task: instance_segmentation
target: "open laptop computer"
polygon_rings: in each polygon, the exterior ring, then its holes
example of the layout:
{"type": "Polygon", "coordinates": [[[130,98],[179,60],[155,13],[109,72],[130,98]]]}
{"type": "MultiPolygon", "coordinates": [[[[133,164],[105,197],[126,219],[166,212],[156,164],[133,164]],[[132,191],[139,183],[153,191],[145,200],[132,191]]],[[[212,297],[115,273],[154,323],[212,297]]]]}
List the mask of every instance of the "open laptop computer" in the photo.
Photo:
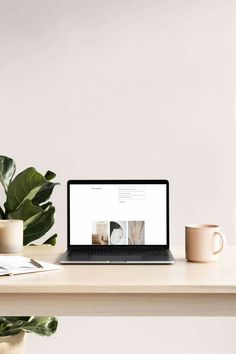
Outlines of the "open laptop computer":
{"type": "Polygon", "coordinates": [[[169,184],[167,180],[70,180],[67,185],[68,229],[68,249],[61,259],[61,264],[173,264],[175,261],[169,249],[169,184]]]}

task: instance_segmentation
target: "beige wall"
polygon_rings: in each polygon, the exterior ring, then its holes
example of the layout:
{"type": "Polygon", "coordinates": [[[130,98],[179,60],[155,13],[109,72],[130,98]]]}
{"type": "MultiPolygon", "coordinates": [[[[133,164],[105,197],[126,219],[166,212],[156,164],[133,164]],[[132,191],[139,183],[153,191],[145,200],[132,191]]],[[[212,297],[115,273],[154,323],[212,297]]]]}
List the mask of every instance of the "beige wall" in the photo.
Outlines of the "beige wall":
{"type": "Polygon", "coordinates": [[[134,354],[155,354],[159,353],[164,354],[235,354],[236,350],[235,337],[235,318],[217,318],[213,319],[207,318],[203,319],[199,318],[117,318],[79,318],[75,320],[68,318],[61,318],[57,334],[53,337],[48,338],[36,337],[32,335],[28,336],[28,349],[27,354],[43,354],[41,353],[60,354],[68,353],[75,354],[134,354]]]}
{"type": "Polygon", "coordinates": [[[86,0],[8,1],[0,0],[0,118],[4,125],[4,131],[1,135],[1,152],[14,157],[20,169],[33,164],[42,171],[50,168],[58,173],[58,179],[62,184],[55,192],[55,200],[57,207],[57,224],[55,229],[60,235],[59,243],[64,243],[66,231],[65,223],[65,181],[70,178],[169,178],[171,182],[171,219],[172,241],[179,244],[183,243],[183,225],[190,222],[216,222],[221,224],[227,235],[229,243],[235,243],[236,221],[236,202],[235,132],[236,102],[235,98],[236,54],[235,44],[236,26],[236,2],[227,0],[223,1],[124,0],[86,0]]]}
{"type": "MultiPolygon", "coordinates": [[[[236,165],[235,161],[236,103],[235,89],[236,75],[236,2],[228,0],[131,0],[0,0],[0,97],[1,153],[14,157],[20,170],[32,164],[43,171],[49,168],[57,172],[61,186],[55,191],[54,198],[57,209],[57,221],[54,229],[60,234],[59,243],[65,246],[66,234],[66,180],[70,178],[168,178],[171,183],[171,235],[173,244],[183,244],[183,229],[186,222],[213,222],[221,224],[231,245],[235,243],[236,221],[236,165]]],[[[126,328],[131,334],[124,339],[137,353],[150,338],[149,331],[155,336],[154,327],[158,334],[162,323],[169,323],[171,335],[175,336],[176,352],[183,353],[180,339],[190,325],[205,338],[202,344],[193,332],[189,337],[198,341],[195,352],[211,353],[210,344],[214,338],[215,344],[213,352],[219,349],[219,337],[212,332],[209,340],[203,329],[215,328],[216,320],[203,320],[179,319],[175,327],[171,319],[128,319],[100,319],[98,341],[109,326],[115,329],[108,335],[116,341],[114,332],[126,328]],[[133,339],[142,326],[144,336],[133,344],[133,339]]],[[[57,343],[68,342],[70,336],[69,323],[76,324],[78,340],[91,334],[88,325],[84,327],[85,320],[75,320],[61,319],[63,338],[57,337],[57,343]]],[[[232,320],[218,320],[218,332],[226,342],[234,343],[229,333],[236,322],[232,320]]],[[[91,353],[98,349],[93,340],[87,350],[83,339],[83,352],[91,353]]],[[[52,338],[53,348],[51,352],[64,352],[60,344],[56,350],[56,340],[52,338]]],[[[35,346],[33,353],[37,352],[36,344],[42,341],[32,336],[35,346]]],[[[98,321],[89,319],[92,328],[98,321]]],[[[156,336],[150,343],[155,344],[156,336]]]]}

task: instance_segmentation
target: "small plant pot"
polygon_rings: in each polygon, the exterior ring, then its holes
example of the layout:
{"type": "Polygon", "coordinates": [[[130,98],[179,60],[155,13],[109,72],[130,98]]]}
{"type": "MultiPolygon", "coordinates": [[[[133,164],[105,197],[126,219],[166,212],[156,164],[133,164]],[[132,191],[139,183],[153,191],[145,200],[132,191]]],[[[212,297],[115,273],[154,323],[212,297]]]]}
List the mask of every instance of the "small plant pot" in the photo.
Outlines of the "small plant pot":
{"type": "Polygon", "coordinates": [[[6,336],[2,337],[0,335],[0,354],[25,354],[26,348],[26,333],[23,331],[21,331],[21,332],[15,335],[6,336]]]}

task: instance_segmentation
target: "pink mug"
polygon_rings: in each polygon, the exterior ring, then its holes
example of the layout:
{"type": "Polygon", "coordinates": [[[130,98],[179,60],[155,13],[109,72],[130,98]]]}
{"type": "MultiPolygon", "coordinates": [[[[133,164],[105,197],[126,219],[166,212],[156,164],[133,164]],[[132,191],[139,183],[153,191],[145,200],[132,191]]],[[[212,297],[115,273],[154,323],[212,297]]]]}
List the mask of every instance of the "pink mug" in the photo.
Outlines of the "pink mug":
{"type": "Polygon", "coordinates": [[[217,260],[220,252],[222,251],[226,242],[225,236],[219,231],[219,226],[210,224],[201,224],[197,225],[185,225],[185,236],[186,256],[186,260],[194,262],[211,262],[217,260]]]}

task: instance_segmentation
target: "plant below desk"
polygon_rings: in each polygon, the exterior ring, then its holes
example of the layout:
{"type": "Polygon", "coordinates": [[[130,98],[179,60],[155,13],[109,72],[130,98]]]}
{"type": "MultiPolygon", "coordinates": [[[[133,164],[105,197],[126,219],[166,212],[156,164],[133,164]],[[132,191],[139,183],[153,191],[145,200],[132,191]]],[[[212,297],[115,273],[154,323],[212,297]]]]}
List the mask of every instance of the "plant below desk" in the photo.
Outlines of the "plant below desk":
{"type": "Polygon", "coordinates": [[[26,333],[35,333],[42,336],[50,336],[56,332],[57,328],[58,322],[56,318],[52,316],[35,316],[29,317],[0,317],[0,354],[25,354],[26,346],[26,333]]]}
{"type": "MultiPolygon", "coordinates": [[[[30,244],[43,236],[50,230],[54,223],[55,208],[49,200],[54,188],[58,183],[51,182],[56,176],[54,172],[48,171],[43,175],[34,168],[30,167],[26,169],[14,177],[16,169],[16,165],[13,159],[5,156],[0,156],[0,181],[5,192],[6,198],[4,205],[5,210],[0,207],[0,219],[20,219],[24,221],[24,245],[30,244]]],[[[44,244],[48,244],[55,245],[57,234],[55,234],[45,241],[44,244]]]]}
{"type": "Polygon", "coordinates": [[[57,328],[58,322],[56,318],[52,316],[41,316],[15,317],[11,316],[9,317],[0,317],[0,337],[7,336],[15,335],[23,331],[29,333],[35,333],[42,336],[50,336],[56,332],[57,328]]]}

